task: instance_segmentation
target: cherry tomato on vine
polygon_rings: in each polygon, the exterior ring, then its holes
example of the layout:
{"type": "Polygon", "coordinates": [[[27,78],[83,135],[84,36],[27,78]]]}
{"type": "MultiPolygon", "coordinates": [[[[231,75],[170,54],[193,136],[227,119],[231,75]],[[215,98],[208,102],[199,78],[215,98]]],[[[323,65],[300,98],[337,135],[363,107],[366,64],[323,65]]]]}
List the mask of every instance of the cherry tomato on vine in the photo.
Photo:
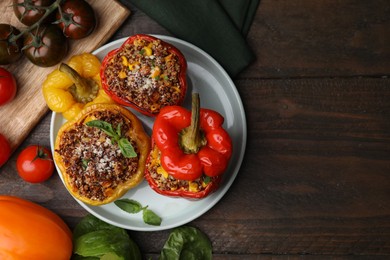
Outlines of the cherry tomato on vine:
{"type": "MultiPolygon", "coordinates": [[[[15,16],[19,19],[19,21],[28,26],[32,25],[41,19],[44,15],[46,11],[43,7],[47,7],[51,5],[54,1],[55,0],[13,0],[13,8],[15,16]]],[[[46,22],[52,18],[54,18],[49,16],[45,21],[46,22]]]]}
{"type": "Polygon", "coordinates": [[[25,38],[24,43],[24,48],[23,52],[28,59],[34,64],[38,66],[45,67],[50,67],[55,65],[62,61],[66,55],[68,51],[68,44],[66,38],[58,27],[54,25],[40,27],[36,30],[31,31],[25,38]]]}
{"type": "Polygon", "coordinates": [[[19,30],[13,26],[8,24],[0,24],[0,65],[4,65],[12,63],[17,61],[22,55],[23,40],[24,39],[20,38],[16,40],[12,40],[12,37],[14,37],[19,34],[21,34],[19,30]]]}
{"type": "Polygon", "coordinates": [[[16,81],[14,77],[9,71],[5,69],[0,67],[0,106],[1,106],[11,101],[15,97],[17,90],[17,86],[16,81]]]}
{"type": "Polygon", "coordinates": [[[0,167],[5,164],[5,163],[9,158],[11,154],[11,148],[9,143],[7,139],[4,135],[0,133],[0,167]]]}
{"type": "Polygon", "coordinates": [[[45,181],[51,177],[54,171],[54,164],[50,150],[44,147],[37,145],[31,145],[27,147],[18,155],[16,164],[18,173],[21,178],[26,181],[32,183],[37,183],[45,181]]]}
{"type": "Polygon", "coordinates": [[[90,35],[93,31],[97,24],[97,20],[93,9],[90,4],[83,0],[67,0],[62,3],[59,10],[56,15],[56,18],[61,29],[62,29],[65,36],[72,39],[80,39],[90,35]]]}

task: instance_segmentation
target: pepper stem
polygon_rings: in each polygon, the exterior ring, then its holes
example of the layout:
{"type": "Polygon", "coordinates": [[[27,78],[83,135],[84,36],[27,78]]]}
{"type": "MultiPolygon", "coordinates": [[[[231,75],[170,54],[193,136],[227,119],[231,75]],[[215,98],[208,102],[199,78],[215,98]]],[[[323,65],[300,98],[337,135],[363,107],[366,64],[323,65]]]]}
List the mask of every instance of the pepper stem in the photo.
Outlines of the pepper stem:
{"type": "Polygon", "coordinates": [[[185,128],[180,132],[179,141],[180,144],[185,153],[193,154],[199,152],[200,148],[206,145],[207,141],[200,127],[200,102],[199,93],[192,93],[192,102],[191,125],[185,128]]]}
{"type": "Polygon", "coordinates": [[[74,83],[68,90],[72,95],[75,100],[80,103],[87,103],[93,100],[97,96],[99,88],[98,84],[93,80],[91,79],[81,77],[76,70],[75,70],[66,64],[65,63],[61,63],[59,67],[59,70],[67,75],[72,81],[74,83]]]}

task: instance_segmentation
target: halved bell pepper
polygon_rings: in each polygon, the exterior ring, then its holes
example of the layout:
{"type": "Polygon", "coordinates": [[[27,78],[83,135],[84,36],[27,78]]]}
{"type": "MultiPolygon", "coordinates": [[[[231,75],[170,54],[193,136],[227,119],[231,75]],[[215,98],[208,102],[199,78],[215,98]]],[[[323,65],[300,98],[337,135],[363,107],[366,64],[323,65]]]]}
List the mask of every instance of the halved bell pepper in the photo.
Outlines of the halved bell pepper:
{"type": "Polygon", "coordinates": [[[101,70],[102,87],[107,93],[111,97],[119,104],[130,107],[148,116],[156,116],[162,107],[173,105],[181,105],[185,97],[187,89],[186,73],[187,69],[187,63],[183,54],[173,45],[155,37],[143,34],[137,34],[130,37],[118,48],[108,53],[103,60],[101,70]]]}
{"type": "Polygon", "coordinates": [[[43,95],[48,106],[54,112],[62,113],[63,117],[68,120],[72,119],[86,106],[97,103],[115,103],[105,92],[101,87],[100,73],[100,68],[101,64],[98,58],[92,54],[88,53],[84,53],[82,54],[71,57],[67,64],[61,64],[58,69],[55,70],[49,74],[43,83],[42,87],[43,95]]]}
{"type": "Polygon", "coordinates": [[[222,125],[224,121],[223,116],[214,110],[199,108],[199,95],[194,92],[193,97],[192,112],[180,106],[172,106],[164,107],[156,118],[153,128],[152,137],[152,149],[149,155],[145,173],[145,177],[152,189],[161,194],[171,196],[177,196],[193,198],[202,198],[206,196],[211,192],[218,188],[221,177],[226,169],[232,153],[232,142],[229,135],[222,125]]]}

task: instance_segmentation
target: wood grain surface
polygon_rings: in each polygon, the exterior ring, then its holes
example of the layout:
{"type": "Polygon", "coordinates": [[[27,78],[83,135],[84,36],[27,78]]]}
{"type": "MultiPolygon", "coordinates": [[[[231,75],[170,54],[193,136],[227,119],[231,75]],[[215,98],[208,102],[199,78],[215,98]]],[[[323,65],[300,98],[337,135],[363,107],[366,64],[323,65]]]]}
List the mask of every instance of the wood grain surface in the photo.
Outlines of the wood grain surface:
{"type": "MultiPolygon", "coordinates": [[[[248,139],[244,162],[234,183],[222,200],[206,213],[188,224],[199,228],[212,240],[214,259],[275,259],[279,260],[304,259],[390,259],[390,134],[390,47],[390,6],[388,0],[347,0],[343,1],[281,0],[261,0],[255,19],[248,36],[248,41],[258,58],[234,80],[244,105],[248,126],[248,139]]],[[[17,174],[15,163],[18,154],[24,147],[38,142],[49,147],[50,113],[47,113],[0,171],[0,193],[19,196],[36,202],[56,212],[73,228],[87,212],[69,195],[56,174],[46,182],[34,185],[22,181],[17,174]]],[[[121,0],[133,14],[109,40],[117,39],[136,33],[173,35],[125,0],[121,0]]],[[[171,231],[143,232],[128,231],[130,235],[139,246],[145,259],[156,259],[170,232],[171,231]]]]}
{"type": "MultiPolygon", "coordinates": [[[[26,57],[22,57],[18,62],[5,66],[4,67],[14,74],[17,80],[18,90],[16,97],[12,102],[0,107],[0,132],[4,134],[10,141],[12,149],[15,149],[25,138],[36,124],[38,123],[48,110],[46,103],[41,92],[41,85],[46,77],[56,66],[48,68],[44,68],[33,65],[26,57]]],[[[87,52],[91,52],[106,42],[129,15],[130,11],[118,2],[113,0],[105,1],[89,0],[89,2],[95,10],[98,21],[98,25],[93,33],[86,38],[75,41],[76,40],[69,41],[69,52],[67,56],[64,60],[68,60],[72,55],[87,52]]],[[[12,5],[12,0],[4,0],[0,2],[0,23],[5,23],[10,24],[18,28],[24,28],[25,26],[19,22],[13,12],[12,5]]]]}

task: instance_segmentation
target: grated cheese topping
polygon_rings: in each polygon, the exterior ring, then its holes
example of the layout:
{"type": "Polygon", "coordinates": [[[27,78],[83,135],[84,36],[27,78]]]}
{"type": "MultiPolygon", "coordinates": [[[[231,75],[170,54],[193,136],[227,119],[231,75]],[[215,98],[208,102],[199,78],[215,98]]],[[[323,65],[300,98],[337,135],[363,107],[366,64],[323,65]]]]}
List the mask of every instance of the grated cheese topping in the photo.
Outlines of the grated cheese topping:
{"type": "Polygon", "coordinates": [[[151,113],[158,113],[161,108],[165,106],[179,104],[184,90],[180,83],[179,77],[181,68],[178,57],[169,51],[166,47],[162,45],[161,40],[157,39],[152,41],[142,40],[137,40],[132,44],[127,44],[120,49],[110,60],[104,72],[110,91],[114,92],[117,96],[134,104],[140,108],[151,113]]]}
{"type": "MultiPolygon", "coordinates": [[[[138,158],[125,158],[122,154],[118,144],[112,142],[110,137],[99,128],[86,126],[84,121],[74,124],[76,125],[64,132],[61,137],[59,149],[55,151],[61,155],[66,169],[66,173],[69,178],[73,190],[82,196],[93,200],[102,201],[112,194],[117,186],[130,179],[135,173],[138,167],[138,158]]],[[[132,127],[131,122],[122,116],[119,112],[107,111],[94,111],[91,116],[97,119],[105,121],[111,124],[115,128],[121,123],[122,133],[126,133],[132,127]]],[[[131,141],[131,137],[127,137],[138,154],[137,145],[131,141]]]]}

